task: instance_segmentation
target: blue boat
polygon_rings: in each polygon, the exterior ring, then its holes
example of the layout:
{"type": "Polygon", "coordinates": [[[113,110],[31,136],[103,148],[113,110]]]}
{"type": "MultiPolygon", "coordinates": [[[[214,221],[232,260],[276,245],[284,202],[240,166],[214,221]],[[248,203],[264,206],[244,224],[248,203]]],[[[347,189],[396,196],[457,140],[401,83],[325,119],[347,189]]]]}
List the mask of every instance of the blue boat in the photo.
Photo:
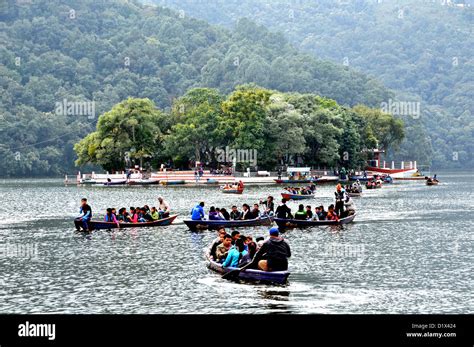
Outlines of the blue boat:
{"type": "MultiPolygon", "coordinates": [[[[267,283],[286,284],[288,280],[290,273],[289,271],[264,271],[253,269],[245,269],[238,274],[238,279],[246,281],[267,283]]],[[[220,264],[209,259],[208,260],[207,267],[212,270],[218,273],[222,274],[239,269],[232,267],[223,268],[222,264],[220,264]]]]}

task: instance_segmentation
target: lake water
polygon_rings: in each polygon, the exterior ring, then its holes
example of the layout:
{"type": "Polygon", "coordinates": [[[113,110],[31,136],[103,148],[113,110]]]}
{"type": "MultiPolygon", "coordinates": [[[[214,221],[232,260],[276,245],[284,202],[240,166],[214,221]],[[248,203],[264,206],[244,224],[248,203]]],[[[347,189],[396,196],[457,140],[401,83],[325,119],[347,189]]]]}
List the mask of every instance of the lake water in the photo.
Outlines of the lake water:
{"type": "MultiPolygon", "coordinates": [[[[328,228],[289,231],[285,234],[294,254],[290,261],[290,280],[287,286],[244,284],[229,282],[207,269],[203,256],[204,250],[215,237],[215,232],[191,233],[181,221],[198,201],[205,200],[208,206],[229,207],[233,204],[253,203],[269,195],[280,196],[281,188],[275,185],[248,187],[242,196],[223,195],[214,187],[90,187],[64,186],[61,180],[1,180],[0,188],[3,203],[0,208],[0,313],[310,313],[473,313],[474,272],[473,231],[474,194],[472,173],[437,174],[442,183],[430,188],[423,182],[397,182],[376,190],[365,190],[363,197],[354,199],[358,212],[355,222],[341,230],[328,228]],[[176,225],[161,228],[97,231],[88,236],[75,232],[72,220],[78,213],[80,198],[87,197],[96,217],[108,207],[128,207],[146,204],[153,206],[160,195],[166,198],[180,215],[176,225]]],[[[317,197],[311,204],[332,204],[334,185],[318,186],[317,197]]],[[[255,236],[267,236],[267,227],[241,231],[255,236]]],[[[298,203],[290,203],[290,207],[295,208],[298,203]]]]}

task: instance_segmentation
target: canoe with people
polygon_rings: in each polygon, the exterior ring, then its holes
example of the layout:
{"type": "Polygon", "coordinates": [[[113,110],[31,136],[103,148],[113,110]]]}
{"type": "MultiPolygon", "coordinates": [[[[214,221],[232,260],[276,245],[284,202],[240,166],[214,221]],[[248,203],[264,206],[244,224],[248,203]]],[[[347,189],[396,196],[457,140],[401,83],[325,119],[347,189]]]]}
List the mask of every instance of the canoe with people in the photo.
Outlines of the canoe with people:
{"type": "Polygon", "coordinates": [[[242,194],[244,190],[244,185],[242,181],[240,181],[236,184],[227,184],[221,187],[221,189],[222,193],[229,194],[242,194]]]}
{"type": "Polygon", "coordinates": [[[370,180],[366,182],[366,189],[375,189],[382,188],[383,183],[382,182],[380,179],[370,179],[370,180]]]}
{"type": "Polygon", "coordinates": [[[259,226],[264,225],[271,225],[273,222],[273,212],[274,206],[273,201],[273,197],[269,196],[266,201],[259,200],[261,202],[253,204],[252,209],[246,202],[242,206],[240,211],[236,205],[231,206],[230,211],[223,207],[210,206],[207,216],[204,209],[205,207],[205,202],[201,202],[191,210],[191,219],[185,219],[184,222],[188,227],[192,231],[211,229],[217,229],[220,227],[226,227],[233,228],[259,226]]]}
{"type": "Polygon", "coordinates": [[[321,205],[314,207],[314,213],[312,206],[300,204],[297,211],[293,214],[290,207],[286,205],[287,200],[283,198],[281,204],[277,209],[275,213],[275,222],[282,228],[305,227],[335,225],[341,225],[349,223],[353,221],[356,215],[355,205],[350,197],[340,184],[336,185],[335,199],[335,203],[330,205],[326,212],[323,205],[321,205]]]}
{"type": "Polygon", "coordinates": [[[346,185],[345,187],[345,191],[348,196],[353,197],[360,197],[362,194],[362,185],[361,185],[359,180],[358,180],[350,185],[346,185]]]}
{"type": "Polygon", "coordinates": [[[161,196],[157,199],[159,203],[158,208],[154,206],[150,208],[147,204],[142,207],[132,207],[128,210],[124,207],[120,208],[117,213],[116,208],[107,208],[103,220],[92,220],[92,210],[86,198],[81,199],[80,215],[73,220],[77,231],[81,231],[90,232],[94,230],[106,229],[125,228],[148,227],[163,226],[170,225],[176,219],[177,215],[170,215],[171,210],[169,205],[161,196]]]}
{"type": "Polygon", "coordinates": [[[283,189],[287,192],[281,193],[282,197],[283,198],[289,200],[299,200],[310,199],[314,198],[314,193],[317,187],[313,184],[309,185],[311,186],[303,187],[286,187],[283,189]]]}
{"type": "Polygon", "coordinates": [[[206,254],[207,263],[208,269],[224,275],[221,277],[232,280],[240,280],[256,282],[267,282],[281,284],[285,284],[290,274],[288,270],[288,260],[291,256],[291,250],[287,241],[280,236],[280,230],[276,227],[272,227],[269,231],[269,235],[266,240],[262,237],[257,237],[254,242],[253,235],[242,235],[238,231],[234,231],[230,234],[227,233],[224,227],[218,228],[218,236],[211,244],[206,254]]]}

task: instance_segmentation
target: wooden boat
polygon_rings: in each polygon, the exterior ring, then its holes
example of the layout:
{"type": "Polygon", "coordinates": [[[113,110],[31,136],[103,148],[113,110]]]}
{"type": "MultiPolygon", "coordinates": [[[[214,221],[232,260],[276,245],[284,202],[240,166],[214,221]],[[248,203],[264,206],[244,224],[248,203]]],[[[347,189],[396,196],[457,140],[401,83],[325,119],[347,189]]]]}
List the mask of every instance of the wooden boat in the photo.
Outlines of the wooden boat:
{"type": "Polygon", "coordinates": [[[185,184],[185,180],[167,180],[165,181],[161,181],[161,184],[164,185],[183,185],[185,184]]]}
{"type": "MultiPolygon", "coordinates": [[[[171,224],[176,219],[177,215],[171,215],[171,216],[161,219],[154,221],[149,222],[131,223],[119,223],[119,227],[117,224],[112,222],[98,221],[91,220],[88,224],[91,230],[115,229],[120,228],[120,229],[127,228],[138,228],[147,227],[166,226],[171,224]]],[[[77,230],[81,230],[82,226],[82,222],[80,221],[74,220],[74,223],[77,230]]]]}
{"type": "Polygon", "coordinates": [[[227,194],[242,194],[244,190],[245,189],[227,189],[223,188],[221,189],[222,193],[227,194]]]}
{"type": "Polygon", "coordinates": [[[369,176],[358,175],[354,175],[356,176],[350,176],[349,179],[351,181],[355,181],[359,180],[361,182],[366,182],[373,178],[369,176]]]}
{"type": "Polygon", "coordinates": [[[426,180],[426,185],[430,186],[437,185],[438,185],[439,181],[437,180],[428,180],[430,179],[426,180]]]}
{"type": "Polygon", "coordinates": [[[377,183],[374,185],[370,185],[366,184],[366,189],[377,189],[382,187],[382,183],[377,183]]]}
{"type": "Polygon", "coordinates": [[[273,217],[268,216],[247,220],[191,220],[189,219],[183,221],[188,227],[191,231],[206,230],[206,229],[213,230],[217,229],[220,227],[232,228],[247,227],[270,225],[273,223],[273,217]]]}
{"type": "Polygon", "coordinates": [[[350,223],[353,221],[357,214],[357,213],[344,218],[342,218],[338,221],[326,220],[319,221],[307,220],[285,219],[276,218],[274,219],[278,226],[283,229],[292,228],[303,228],[319,226],[331,226],[342,225],[350,223]]]}
{"type": "Polygon", "coordinates": [[[159,180],[151,179],[139,179],[137,180],[129,180],[128,183],[130,185],[150,185],[159,184],[160,181],[159,180]]]}
{"type": "Polygon", "coordinates": [[[311,183],[315,180],[309,179],[288,179],[274,179],[274,181],[278,184],[304,184],[311,183]]]}
{"type": "Polygon", "coordinates": [[[393,178],[390,176],[386,176],[384,177],[383,178],[383,182],[386,183],[393,183],[393,178]]]}
{"type": "MultiPolygon", "coordinates": [[[[283,284],[287,283],[288,278],[291,272],[287,271],[263,271],[255,269],[245,269],[239,273],[237,278],[241,280],[248,281],[257,282],[272,283],[283,284]]],[[[224,274],[233,270],[238,269],[233,267],[223,268],[222,265],[212,260],[208,259],[207,263],[207,267],[211,270],[221,274],[224,274]]]]}
{"type": "Polygon", "coordinates": [[[362,196],[362,192],[347,192],[347,194],[351,197],[358,197],[362,196]]]}
{"type": "Polygon", "coordinates": [[[285,193],[281,193],[282,197],[283,198],[289,200],[301,200],[310,199],[314,198],[314,194],[297,194],[285,193]]]}

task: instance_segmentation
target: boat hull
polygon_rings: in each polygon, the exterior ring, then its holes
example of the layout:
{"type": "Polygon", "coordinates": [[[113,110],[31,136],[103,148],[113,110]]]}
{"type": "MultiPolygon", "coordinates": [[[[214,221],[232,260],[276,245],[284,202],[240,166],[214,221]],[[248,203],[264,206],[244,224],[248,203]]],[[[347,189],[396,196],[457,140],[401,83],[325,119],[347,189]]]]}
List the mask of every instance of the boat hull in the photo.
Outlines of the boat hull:
{"type": "Polygon", "coordinates": [[[101,185],[106,186],[123,185],[127,184],[127,181],[125,180],[121,180],[119,181],[114,181],[102,183],[101,185]]]}
{"type": "Polygon", "coordinates": [[[221,189],[222,193],[227,194],[241,194],[243,193],[243,189],[221,189]]]}
{"type": "Polygon", "coordinates": [[[143,180],[131,180],[127,183],[130,185],[155,185],[160,183],[160,181],[159,180],[149,179],[145,179],[143,180]]]}
{"type": "Polygon", "coordinates": [[[274,181],[278,184],[306,184],[314,182],[312,181],[314,180],[310,179],[292,180],[288,179],[274,179],[274,181]]]}
{"type": "MultiPolygon", "coordinates": [[[[171,225],[174,220],[176,219],[177,215],[173,215],[166,218],[150,222],[132,223],[119,223],[118,227],[116,223],[110,222],[101,221],[97,221],[91,220],[88,224],[91,230],[117,229],[132,228],[153,227],[160,226],[164,226],[171,225]]],[[[74,223],[77,229],[82,228],[82,222],[75,220],[74,223]]]]}
{"type": "Polygon", "coordinates": [[[295,194],[285,193],[281,193],[282,197],[283,198],[289,200],[301,200],[312,199],[314,198],[314,194],[307,195],[301,194],[295,194]]]}
{"type": "Polygon", "coordinates": [[[387,175],[387,174],[393,177],[394,178],[400,178],[411,177],[415,174],[417,173],[417,169],[391,169],[385,168],[371,167],[367,167],[365,171],[369,171],[373,174],[383,175],[387,175]]]}
{"type": "Polygon", "coordinates": [[[185,184],[185,180],[174,180],[172,181],[161,181],[161,184],[164,185],[183,185],[185,184]]]}
{"type": "MultiPolygon", "coordinates": [[[[264,271],[253,269],[247,269],[240,272],[238,276],[238,279],[246,281],[272,283],[283,284],[287,283],[290,272],[288,271],[264,271]]],[[[218,273],[224,274],[233,270],[237,270],[237,268],[229,267],[224,269],[221,264],[208,259],[207,267],[211,270],[218,273]]]]}
{"type": "Polygon", "coordinates": [[[338,221],[327,220],[319,221],[306,220],[284,219],[276,218],[274,219],[279,228],[285,229],[292,228],[306,228],[320,226],[334,226],[347,224],[353,222],[357,214],[357,213],[353,214],[353,215],[343,218],[338,221]]]}
{"type": "Polygon", "coordinates": [[[221,227],[229,228],[250,227],[256,226],[271,225],[273,222],[273,217],[268,216],[260,218],[247,220],[184,220],[184,222],[188,227],[191,231],[206,230],[215,230],[221,227]]]}

